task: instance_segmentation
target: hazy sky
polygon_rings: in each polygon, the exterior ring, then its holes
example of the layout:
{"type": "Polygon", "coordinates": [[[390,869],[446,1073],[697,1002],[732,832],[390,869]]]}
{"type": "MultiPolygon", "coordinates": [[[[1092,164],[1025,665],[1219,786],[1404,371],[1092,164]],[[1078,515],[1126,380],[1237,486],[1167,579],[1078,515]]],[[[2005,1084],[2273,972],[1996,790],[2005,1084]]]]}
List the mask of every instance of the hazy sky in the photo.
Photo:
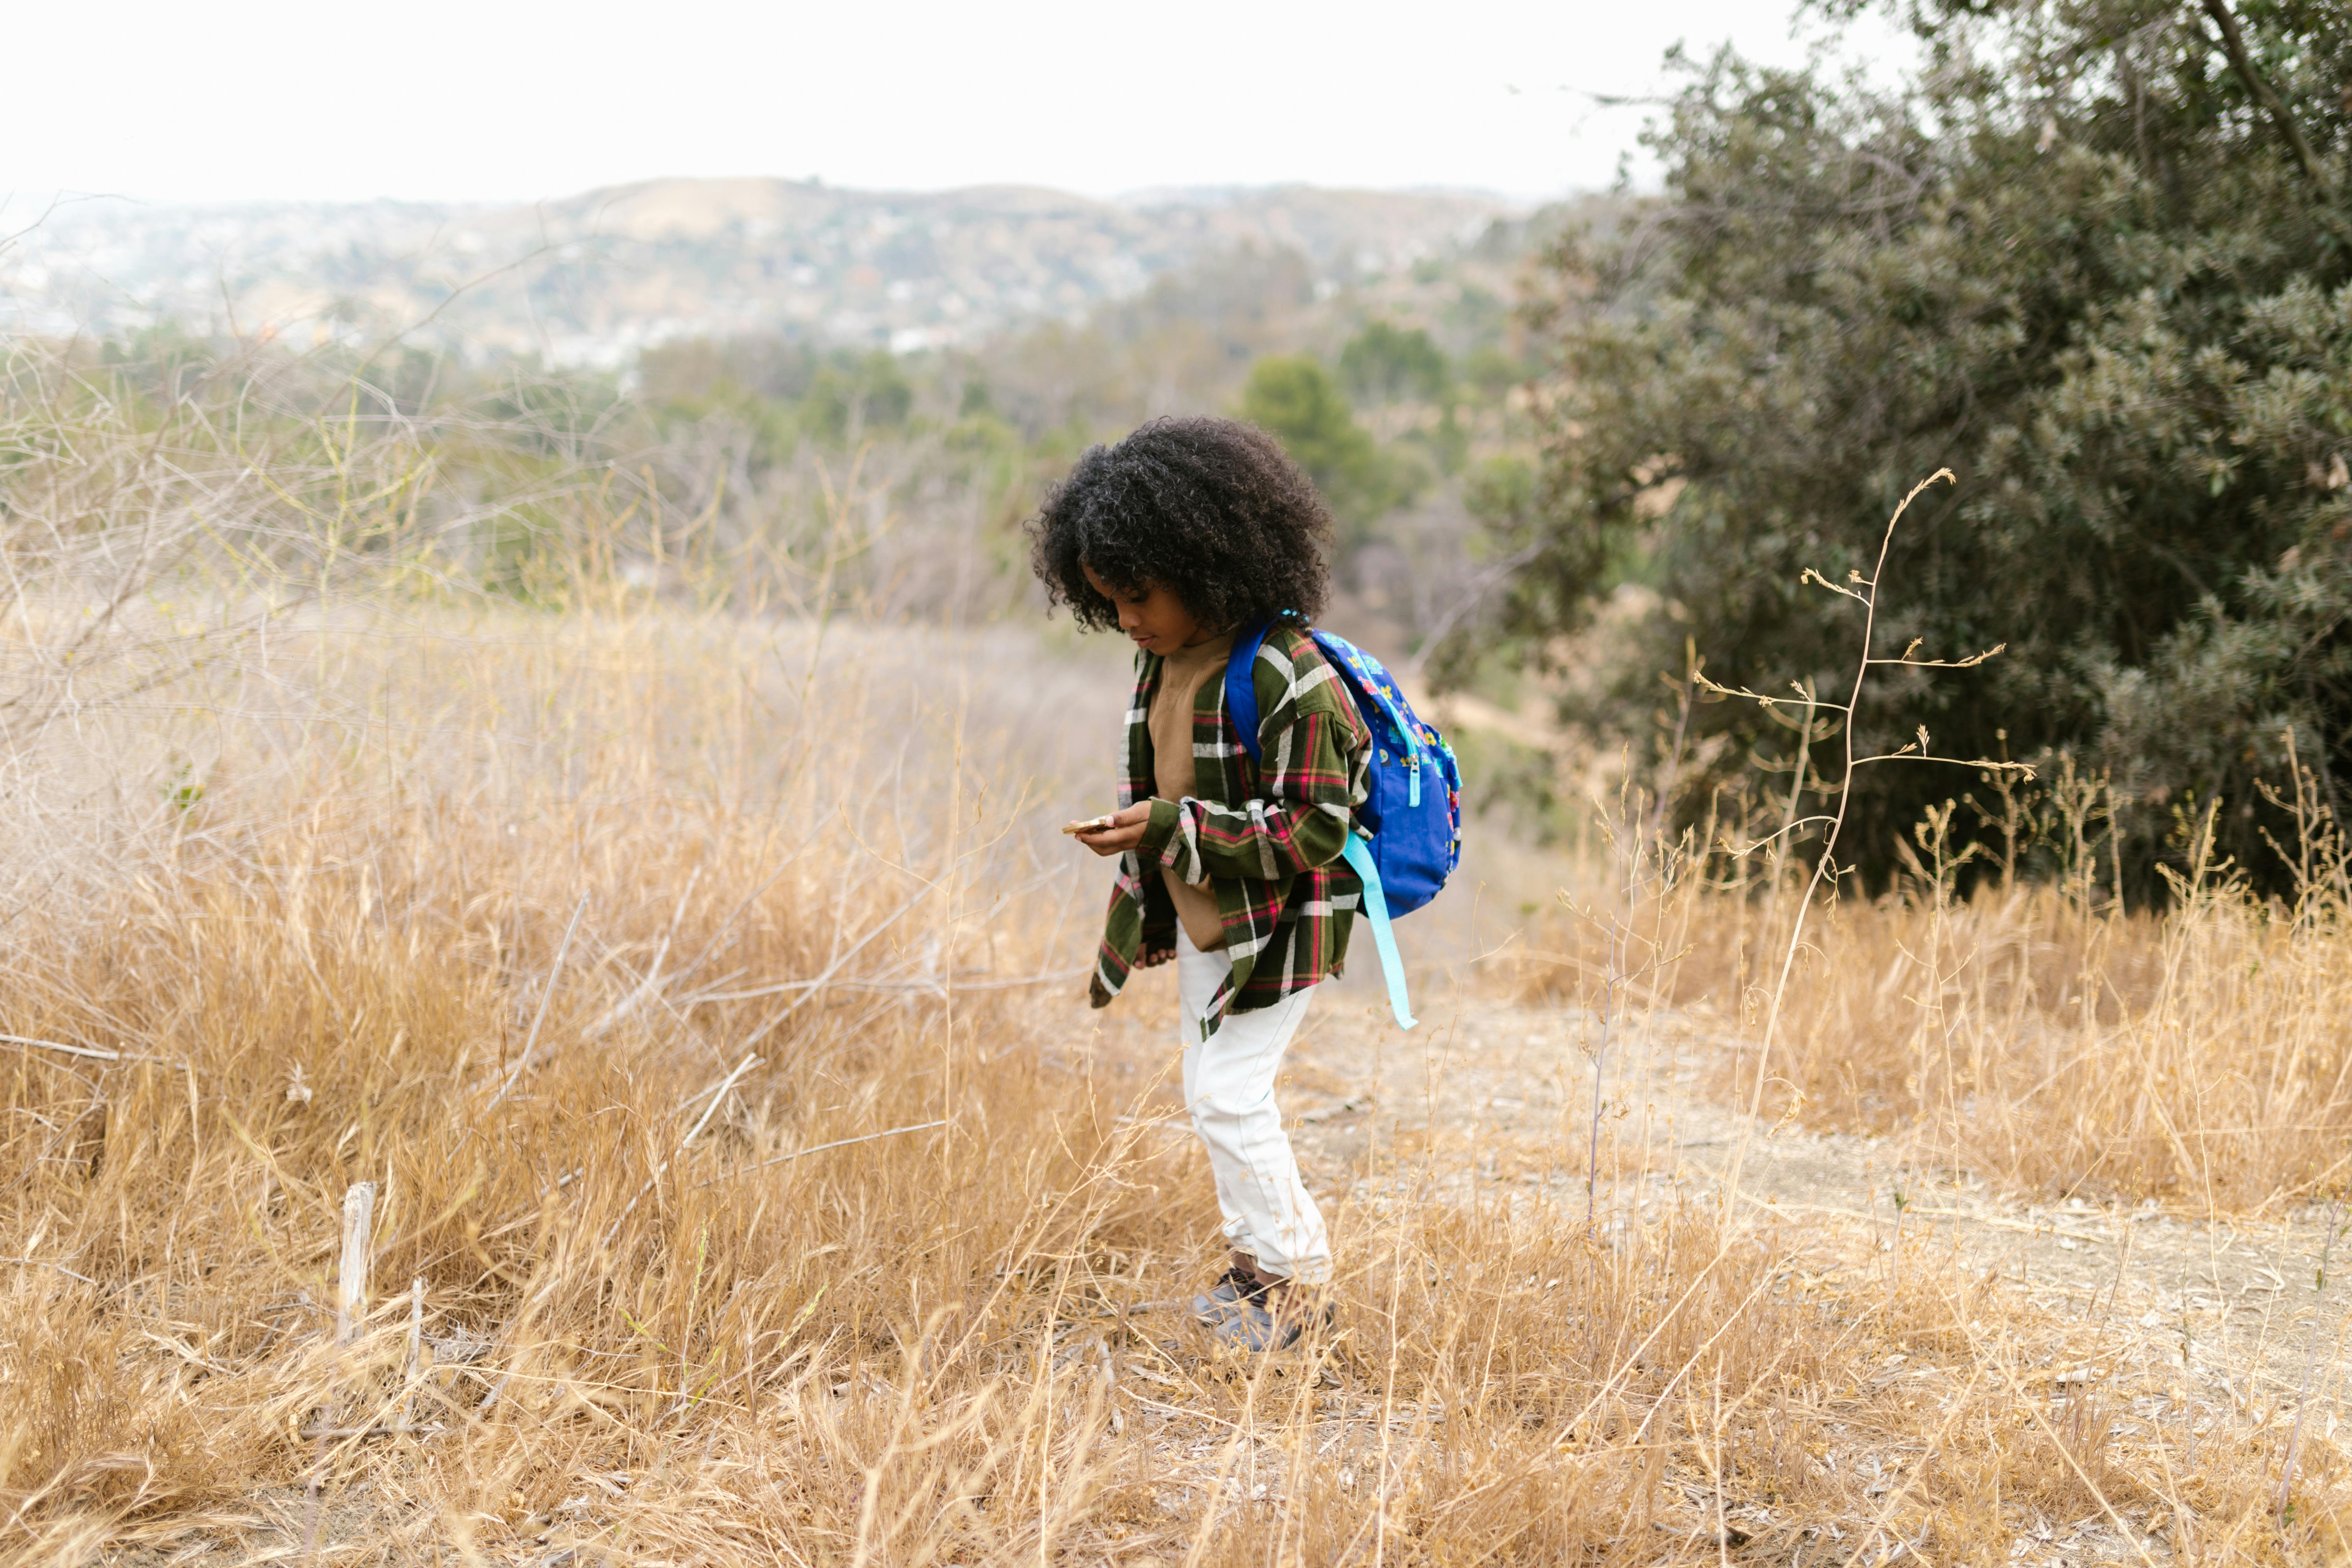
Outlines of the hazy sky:
{"type": "MultiPolygon", "coordinates": [[[[1662,87],[1661,53],[1679,37],[1697,48],[1729,37],[1752,56],[1794,61],[1786,0],[1685,0],[1685,4],[1443,0],[1414,4],[1171,0],[1150,5],[1005,0],[993,4],[792,3],[420,0],[395,5],[262,0],[113,0],[106,5],[14,6],[5,35],[13,64],[0,103],[0,195],[66,189],[169,199],[424,197],[527,200],[654,175],[779,174],[860,186],[930,188],[982,182],[1029,182],[1102,195],[1160,184],[1310,183],[1372,186],[1467,184],[1526,196],[1607,184],[1644,111],[1599,109],[1576,90],[1638,94],[1662,87]]],[[[1875,26],[1855,47],[1883,59],[1895,46],[1875,26]]]]}

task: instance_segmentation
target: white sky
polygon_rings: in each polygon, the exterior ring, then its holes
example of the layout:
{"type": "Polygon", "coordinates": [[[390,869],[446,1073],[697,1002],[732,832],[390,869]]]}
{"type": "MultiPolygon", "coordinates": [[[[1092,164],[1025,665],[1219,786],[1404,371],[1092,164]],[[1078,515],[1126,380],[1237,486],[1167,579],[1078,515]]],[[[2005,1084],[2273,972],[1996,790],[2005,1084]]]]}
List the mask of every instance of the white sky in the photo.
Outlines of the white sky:
{"type": "MultiPolygon", "coordinates": [[[[1097,194],[1170,184],[1459,185],[1530,196],[1608,184],[1646,111],[1597,109],[1571,89],[1622,94],[1658,90],[1662,51],[1679,37],[1697,49],[1729,37],[1756,58],[1796,61],[1787,0],[1687,0],[1681,4],[1538,0],[1160,0],[1156,4],[800,2],[419,0],[395,5],[275,0],[115,0],[9,7],[6,87],[0,94],[0,196],[60,189],[169,200],[397,197],[524,201],[657,175],[773,174],[889,189],[1016,181],[1097,194]]],[[[1901,53],[1890,32],[1875,25],[1856,35],[1855,51],[1883,63],[1901,53]]]]}

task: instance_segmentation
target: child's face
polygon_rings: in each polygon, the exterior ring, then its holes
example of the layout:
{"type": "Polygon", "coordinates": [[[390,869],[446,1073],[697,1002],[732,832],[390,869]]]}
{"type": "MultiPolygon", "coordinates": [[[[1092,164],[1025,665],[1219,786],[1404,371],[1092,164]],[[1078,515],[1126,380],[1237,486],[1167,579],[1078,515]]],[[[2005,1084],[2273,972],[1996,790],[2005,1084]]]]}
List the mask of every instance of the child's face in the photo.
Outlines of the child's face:
{"type": "Polygon", "coordinates": [[[1140,647],[1161,656],[1210,640],[1214,633],[1202,627],[1173,593],[1155,584],[1138,587],[1114,587],[1104,581],[1090,565],[1083,568],[1090,584],[1117,606],[1121,629],[1140,647]]]}

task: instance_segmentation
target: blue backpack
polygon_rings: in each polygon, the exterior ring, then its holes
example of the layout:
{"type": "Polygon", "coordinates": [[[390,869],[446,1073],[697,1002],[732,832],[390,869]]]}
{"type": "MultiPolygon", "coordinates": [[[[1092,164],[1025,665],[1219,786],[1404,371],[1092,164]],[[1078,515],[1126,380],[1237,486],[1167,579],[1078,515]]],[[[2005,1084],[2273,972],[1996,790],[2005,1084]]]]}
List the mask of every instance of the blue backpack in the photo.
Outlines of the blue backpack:
{"type": "MultiPolygon", "coordinates": [[[[1454,754],[1438,731],[1418,719],[1381,662],[1333,633],[1305,627],[1347,687],[1372,737],[1366,800],[1357,810],[1357,826],[1347,840],[1344,859],[1359,877],[1395,1018],[1402,1028],[1415,1027],[1391,923],[1393,916],[1409,913],[1433,900],[1458,861],[1460,847],[1460,775],[1454,754]]],[[[1229,657],[1225,676],[1226,708],[1252,760],[1263,763],[1258,731],[1260,714],[1251,672],[1272,623],[1242,633],[1229,657]]]]}

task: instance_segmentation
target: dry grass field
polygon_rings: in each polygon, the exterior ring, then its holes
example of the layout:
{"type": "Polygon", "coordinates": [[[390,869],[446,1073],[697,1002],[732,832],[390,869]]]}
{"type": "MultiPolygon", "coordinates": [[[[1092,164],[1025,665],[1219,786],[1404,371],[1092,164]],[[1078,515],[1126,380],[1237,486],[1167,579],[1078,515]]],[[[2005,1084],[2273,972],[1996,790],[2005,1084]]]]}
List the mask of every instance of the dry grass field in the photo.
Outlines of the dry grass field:
{"type": "Polygon", "coordinates": [[[2330,1189],[2326,1148],[2345,1125],[2336,908],[2274,912],[2217,888],[2168,921],[2103,916],[2055,891],[1850,905],[1821,924],[1754,1123],[1740,994],[1773,938],[1759,901],[1689,884],[1626,907],[1683,960],[1624,983],[1591,921],[1539,917],[1487,962],[1423,975],[1425,1030],[1400,1036],[1341,986],[1301,1052],[1297,1100],[1341,1250],[1337,1321],[1295,1355],[1223,1363],[1166,1306],[1213,1274],[1213,1209],[1190,1140],[1171,1135],[1164,986],[1097,1016],[1076,998],[1103,879],[1051,827],[1100,791],[1122,689],[1117,652],[1018,629],[765,626],[652,609],[548,616],[440,611],[280,624],[264,653],[44,730],[16,806],[0,1053],[0,1556],[16,1563],[1186,1563],[2295,1561],[2334,1559],[2352,1484],[2313,1382],[2221,1399],[2158,1333],[2130,1351],[1937,1237],[1853,1229],[1723,1201],[1723,1177],[1660,1154],[1658,1093],[1763,1162],[1810,1126],[1874,1131],[1890,1169],[1964,1165],[1991,1185],[2231,1213],[2295,1205],[2330,1189]],[[357,1315],[339,1328],[346,1195],[374,1185],[357,1315]],[[1604,1011],[1602,1180],[1587,1217],[1585,1098],[1604,1011]],[[1540,1101],[1559,1112],[1496,1131],[1491,1106],[1540,1101]],[[1539,1069],[1494,1045],[1533,1029],[1539,1069]]]}
{"type": "Polygon", "coordinates": [[[400,419],[267,426],[230,404],[143,405],[38,374],[9,384],[0,647],[0,1562],[64,1563],[1288,1564],[2326,1563],[2343,1557],[2352,1472],[2337,1442],[2342,1293],[2324,1279],[2352,1122],[2343,876],[2322,821],[2300,900],[2264,904],[2209,866],[2164,917],[2116,910],[2079,843],[2063,886],[1993,885],[1962,900],[1931,833],[1897,895],[1811,906],[1763,861],[1661,858],[1638,801],[1588,860],[1547,858],[1480,826],[1460,885],[1408,929],[1424,1027],[1394,1031],[1360,973],[1319,1000],[1285,1091],[1339,1256],[1334,1321],[1292,1354],[1221,1361],[1176,1310],[1220,1266],[1203,1163],[1174,1122],[1172,1001],[1159,973],[1104,1014],[1081,1000],[1106,876],[1053,829],[1103,803],[1125,678],[1119,651],[1016,623],[964,630],[836,614],[835,563],[865,554],[845,487],[804,572],[790,541],[739,550],[557,465],[491,497],[400,419]],[[562,523],[560,555],[499,531],[530,508],[562,523]],[[507,558],[506,598],[457,590],[507,558]],[[779,596],[738,592],[760,559],[779,596]]]}

